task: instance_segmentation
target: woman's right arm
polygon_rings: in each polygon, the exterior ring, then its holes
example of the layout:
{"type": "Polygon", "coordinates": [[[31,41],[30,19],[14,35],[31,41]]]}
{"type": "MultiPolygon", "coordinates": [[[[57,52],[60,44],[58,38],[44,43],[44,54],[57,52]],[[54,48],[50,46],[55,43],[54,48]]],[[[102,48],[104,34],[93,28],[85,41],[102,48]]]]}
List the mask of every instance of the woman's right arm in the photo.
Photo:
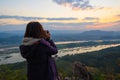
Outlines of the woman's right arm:
{"type": "Polygon", "coordinates": [[[47,41],[43,39],[40,41],[40,42],[46,46],[46,49],[45,49],[49,55],[53,55],[58,53],[57,47],[56,46],[52,40],[47,41]]]}

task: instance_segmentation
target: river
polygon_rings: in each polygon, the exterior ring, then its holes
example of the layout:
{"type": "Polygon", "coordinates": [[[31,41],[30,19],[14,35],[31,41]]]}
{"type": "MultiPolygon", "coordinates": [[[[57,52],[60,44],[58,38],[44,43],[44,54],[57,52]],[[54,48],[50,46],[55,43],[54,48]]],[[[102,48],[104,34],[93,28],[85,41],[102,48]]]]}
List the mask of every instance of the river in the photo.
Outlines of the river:
{"type": "MultiPolygon", "coordinates": [[[[113,43],[110,44],[102,45],[93,46],[95,45],[91,46],[81,46],[83,47],[79,46],[81,47],[67,48],[59,49],[58,52],[57,56],[58,55],[60,57],[64,56],[70,54],[68,55],[75,54],[79,54],[88,52],[97,51],[108,48],[113,47],[120,46],[120,43],[115,44],[113,43]]],[[[19,62],[24,61],[26,60],[22,58],[19,51],[15,51],[20,49],[18,47],[17,45],[16,47],[2,48],[1,47],[0,52],[3,52],[5,52],[3,54],[1,53],[0,54],[0,64],[17,63],[15,62],[19,62]],[[11,53],[7,54],[9,53],[5,53],[6,52],[8,52],[7,51],[11,53]]],[[[85,43],[90,41],[67,41],[65,42],[55,42],[56,45],[63,45],[61,44],[67,45],[72,43],[73,44],[77,44],[75,43],[80,44],[84,42],[85,43]]],[[[93,42],[99,42],[100,43],[104,41],[100,40],[96,40],[93,42]]]]}

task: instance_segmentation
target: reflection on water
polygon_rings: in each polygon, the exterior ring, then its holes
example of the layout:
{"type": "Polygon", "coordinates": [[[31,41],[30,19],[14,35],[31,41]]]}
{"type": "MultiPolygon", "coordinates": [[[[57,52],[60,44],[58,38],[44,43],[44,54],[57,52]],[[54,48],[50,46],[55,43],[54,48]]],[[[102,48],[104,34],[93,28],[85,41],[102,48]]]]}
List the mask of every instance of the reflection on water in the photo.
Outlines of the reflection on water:
{"type": "Polygon", "coordinates": [[[111,40],[88,40],[76,41],[68,41],[60,42],[56,42],[54,43],[59,45],[60,44],[66,44],[75,43],[79,43],[92,42],[99,42],[110,41],[114,41],[115,42],[120,41],[120,39],[115,39],[111,40]]]}
{"type": "Polygon", "coordinates": [[[24,61],[26,59],[23,59],[19,53],[13,53],[11,54],[7,55],[9,56],[2,56],[0,63],[1,64],[13,63],[18,62],[24,61]]]}
{"type": "MultiPolygon", "coordinates": [[[[99,43],[107,41],[120,42],[120,39],[117,39],[113,40],[88,40],[76,41],[69,41],[59,42],[55,42],[56,45],[68,44],[75,43],[79,43],[92,42],[99,42],[99,43]]],[[[0,48],[0,52],[8,50],[18,49],[20,47],[16,46],[18,47],[14,47],[4,48],[0,48]]]]}
{"type": "Polygon", "coordinates": [[[89,47],[82,47],[68,48],[59,50],[59,52],[58,56],[64,56],[68,54],[78,54],[88,52],[96,51],[108,48],[113,47],[120,46],[120,44],[112,44],[110,45],[101,45],[89,47]]]}
{"type": "Polygon", "coordinates": [[[75,43],[79,43],[88,42],[90,41],[66,41],[62,42],[56,42],[54,43],[58,45],[61,44],[66,44],[75,43]]]}
{"type": "Polygon", "coordinates": [[[18,49],[18,47],[11,47],[9,48],[1,48],[0,51],[4,51],[14,49],[18,49]]]}

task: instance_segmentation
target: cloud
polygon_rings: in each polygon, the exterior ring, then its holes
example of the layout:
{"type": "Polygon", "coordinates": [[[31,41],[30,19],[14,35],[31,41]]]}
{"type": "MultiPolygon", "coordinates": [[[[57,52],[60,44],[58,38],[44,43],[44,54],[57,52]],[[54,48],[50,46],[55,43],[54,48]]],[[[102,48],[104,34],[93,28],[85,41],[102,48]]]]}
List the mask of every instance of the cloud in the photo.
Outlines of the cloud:
{"type": "Polygon", "coordinates": [[[116,17],[120,17],[120,14],[119,14],[117,15],[116,16],[116,17]]]}
{"type": "Polygon", "coordinates": [[[47,23],[43,23],[41,24],[45,27],[44,28],[52,30],[85,30],[87,28],[84,26],[94,25],[96,23],[92,22],[88,22],[74,23],[64,23],[60,22],[54,23],[55,22],[51,22],[47,23]]]}
{"type": "Polygon", "coordinates": [[[95,17],[86,17],[82,20],[85,21],[94,21],[98,22],[99,20],[99,18],[95,17]]]}
{"type": "Polygon", "coordinates": [[[74,18],[70,17],[66,18],[51,18],[39,17],[31,17],[19,16],[14,16],[4,15],[0,15],[0,19],[14,19],[26,21],[35,20],[44,20],[42,19],[51,20],[77,20],[79,18],[74,18]]]}
{"type": "Polygon", "coordinates": [[[41,20],[45,18],[40,17],[31,17],[19,16],[14,16],[4,15],[0,15],[0,19],[10,19],[8,18],[12,19],[23,20],[29,21],[27,20],[41,20]]]}
{"type": "Polygon", "coordinates": [[[91,29],[95,29],[108,30],[113,30],[120,31],[120,21],[114,21],[116,22],[106,23],[97,23],[92,25],[86,26],[87,28],[91,29]]]}
{"type": "MultiPolygon", "coordinates": [[[[75,23],[68,23],[56,22],[58,23],[54,22],[43,22],[40,24],[42,24],[44,29],[47,30],[78,30],[83,31],[87,29],[85,26],[96,24],[93,22],[89,22],[75,23]]],[[[0,31],[4,31],[15,30],[25,30],[26,24],[15,24],[17,25],[12,24],[9,24],[5,25],[0,25],[0,31]]]]}
{"type": "Polygon", "coordinates": [[[74,10],[83,9],[81,10],[88,9],[92,9],[93,7],[94,6],[90,5],[89,0],[52,0],[55,2],[60,5],[68,6],[72,8],[74,10]]]}
{"type": "MultiPolygon", "coordinates": [[[[18,25],[25,25],[32,19],[38,19],[40,18],[41,20],[35,20],[38,21],[43,25],[45,29],[52,30],[97,30],[95,29],[104,30],[113,30],[111,29],[118,31],[116,30],[120,30],[120,22],[119,20],[114,22],[101,23],[100,24],[98,20],[100,19],[96,17],[85,17],[82,22],[74,21],[70,21],[66,22],[63,20],[80,20],[77,18],[70,18],[72,17],[65,18],[61,17],[63,18],[52,18],[36,17],[32,17],[16,16],[9,16],[9,15],[7,16],[3,15],[5,16],[0,16],[0,29],[4,30],[8,29],[12,30],[13,29],[14,31],[15,25],[17,30],[17,24],[18,25]],[[49,21],[41,21],[43,19],[47,20],[49,21]],[[14,26],[13,28],[11,27],[14,26]],[[25,20],[27,21],[24,21],[25,20]]],[[[21,27],[20,29],[22,29],[21,27]]],[[[19,27],[21,26],[18,26],[19,27]]]]}
{"type": "Polygon", "coordinates": [[[82,20],[99,20],[99,18],[91,17],[86,17],[82,20]]]}
{"type": "Polygon", "coordinates": [[[48,20],[77,20],[79,18],[45,18],[48,20]]]}
{"type": "MultiPolygon", "coordinates": [[[[44,29],[47,30],[78,30],[82,31],[91,30],[100,30],[115,31],[120,31],[120,27],[119,24],[120,26],[120,21],[115,21],[117,22],[108,23],[104,23],[92,22],[88,22],[74,23],[69,23],[55,22],[44,22],[40,23],[42,24],[44,29]]],[[[11,24],[7,25],[0,25],[0,31],[15,30],[25,30],[26,24],[18,24],[16,25],[11,24]]]]}

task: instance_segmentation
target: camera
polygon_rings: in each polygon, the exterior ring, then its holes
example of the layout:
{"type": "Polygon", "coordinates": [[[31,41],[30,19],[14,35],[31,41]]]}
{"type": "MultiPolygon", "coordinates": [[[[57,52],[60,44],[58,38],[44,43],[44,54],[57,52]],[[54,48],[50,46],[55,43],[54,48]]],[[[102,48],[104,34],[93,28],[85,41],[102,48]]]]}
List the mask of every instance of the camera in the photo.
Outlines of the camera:
{"type": "Polygon", "coordinates": [[[49,33],[49,31],[47,30],[44,31],[47,33],[49,33]]]}
{"type": "Polygon", "coordinates": [[[50,33],[48,32],[50,31],[46,30],[47,33],[50,33]]]}

